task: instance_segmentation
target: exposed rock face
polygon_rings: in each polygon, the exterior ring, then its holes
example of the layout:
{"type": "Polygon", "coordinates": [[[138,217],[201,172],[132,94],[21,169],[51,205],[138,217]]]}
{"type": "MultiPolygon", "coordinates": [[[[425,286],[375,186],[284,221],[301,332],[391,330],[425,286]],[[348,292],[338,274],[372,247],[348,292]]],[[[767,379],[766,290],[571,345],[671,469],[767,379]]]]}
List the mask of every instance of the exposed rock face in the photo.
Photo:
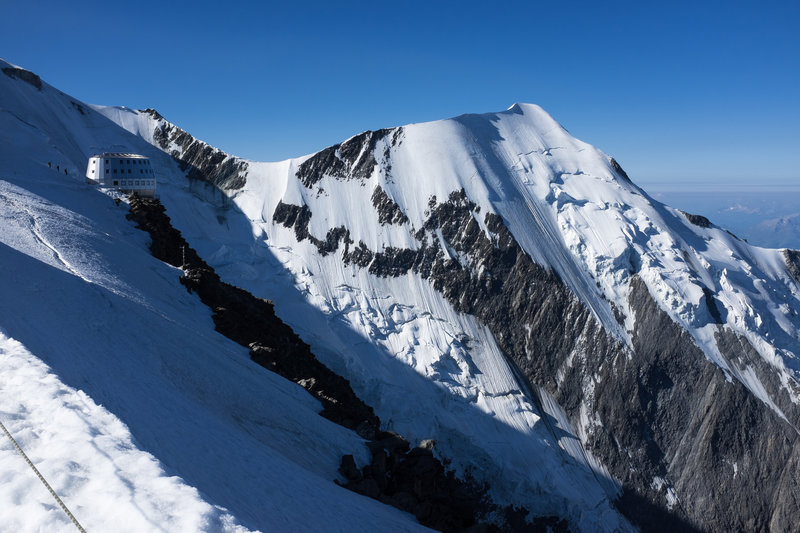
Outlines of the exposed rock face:
{"type": "Polygon", "coordinates": [[[197,139],[168,121],[154,109],[146,109],[139,111],[151,116],[161,124],[154,130],[154,140],[162,150],[172,155],[189,178],[208,182],[222,189],[238,189],[244,186],[248,168],[247,162],[229,155],[197,139]]]}
{"type": "Polygon", "coordinates": [[[24,69],[11,67],[5,67],[1,69],[6,75],[12,78],[21,80],[31,85],[41,92],[42,86],[42,82],[40,77],[32,72],[24,69]]]}
{"type": "Polygon", "coordinates": [[[707,228],[711,226],[711,223],[709,219],[701,215],[692,214],[687,212],[681,211],[681,212],[691,223],[700,227],[707,228]]]}
{"type": "Polygon", "coordinates": [[[389,137],[391,144],[395,144],[401,135],[402,128],[395,128],[363,132],[340,144],[334,145],[319,152],[301,164],[297,172],[297,176],[307,188],[311,188],[325,175],[340,179],[366,179],[371,175],[377,164],[374,153],[378,141],[389,137]]]}
{"type": "MultiPolygon", "coordinates": [[[[455,478],[432,453],[433,442],[427,441],[409,451],[409,442],[395,433],[380,431],[380,421],[373,411],[354,394],[349,382],[320,363],[301,339],[275,315],[272,303],[222,281],[212,268],[203,261],[172,225],[160,201],[133,196],[128,217],[151,235],[151,251],[156,258],[185,270],[180,281],[214,311],[213,318],[217,331],[250,349],[251,360],[302,386],[323,404],[321,415],[356,432],[367,440],[372,456],[371,464],[359,470],[351,454],[343,456],[340,471],[347,481],[342,485],[354,491],[412,513],[425,525],[443,531],[462,531],[473,526],[478,531],[498,531],[498,526],[482,523],[484,515],[491,513],[504,529],[543,531],[548,527],[555,531],[566,531],[566,523],[556,517],[537,518],[532,524],[525,520],[527,512],[515,509],[498,509],[486,496],[486,489],[455,478]]],[[[282,210],[291,214],[286,217],[294,221],[302,211],[289,207],[282,210]]]]}
{"type": "Polygon", "coordinates": [[[308,226],[311,216],[311,211],[306,205],[300,206],[289,204],[285,204],[280,200],[273,215],[273,222],[281,224],[285,227],[290,228],[294,228],[296,237],[299,242],[304,240],[310,237],[308,226]]]}
{"type": "Polygon", "coordinates": [[[397,203],[393,201],[381,187],[377,186],[374,190],[371,198],[373,205],[378,213],[380,224],[396,224],[401,225],[408,222],[408,218],[402,211],[397,203]]]}
{"type": "Polygon", "coordinates": [[[800,283],[800,251],[787,249],[783,252],[787,267],[787,268],[792,277],[800,283]]]}
{"type": "Polygon", "coordinates": [[[630,182],[631,182],[630,178],[617,161],[613,158],[611,158],[610,163],[613,169],[622,177],[626,180],[630,182]]]}
{"type": "MultiPolygon", "coordinates": [[[[788,460],[798,453],[798,436],[794,429],[754,396],[738,380],[728,380],[723,372],[704,357],[689,335],[675,324],[658,306],[641,280],[635,277],[632,281],[631,306],[637,315],[632,358],[618,357],[612,366],[601,368],[602,361],[586,362],[599,371],[603,387],[597,387],[595,403],[603,421],[613,421],[614,432],[595,432],[589,444],[610,463],[625,459],[607,452],[618,446],[638,459],[637,463],[644,471],[631,472],[622,480],[657,502],[659,493],[672,486],[679,498],[674,507],[701,529],[713,531],[790,531],[794,526],[783,519],[789,506],[796,515],[800,501],[791,495],[791,487],[785,480],[800,475],[796,461],[788,460]],[[667,480],[662,486],[641,487],[647,477],[667,480]],[[628,427],[615,421],[626,416],[633,422],[628,427]]],[[[720,328],[718,335],[719,347],[731,362],[760,359],[746,340],[720,328]]]]}
{"type": "Polygon", "coordinates": [[[71,101],[70,103],[72,107],[78,111],[81,115],[86,115],[87,113],[85,108],[80,104],[74,101],[71,101]]]}
{"type": "Polygon", "coordinates": [[[359,469],[351,455],[343,456],[339,472],[347,479],[343,485],[352,490],[414,514],[421,523],[434,529],[447,532],[474,531],[540,531],[563,532],[569,530],[567,522],[556,517],[537,517],[531,522],[524,520],[524,513],[511,508],[500,509],[480,497],[486,488],[478,488],[475,484],[462,482],[445,469],[433,454],[434,442],[427,440],[410,450],[408,441],[391,432],[382,432],[369,445],[372,456],[371,463],[359,469]],[[495,514],[499,523],[489,526],[475,522],[477,509],[495,514]]]}
{"type": "Polygon", "coordinates": [[[351,455],[343,457],[340,473],[348,480],[344,485],[352,490],[410,512],[423,524],[441,531],[461,531],[476,524],[472,511],[483,504],[476,498],[477,492],[467,490],[466,486],[444,470],[443,466],[433,455],[431,446],[416,447],[410,451],[408,441],[389,434],[380,434],[381,439],[371,443],[372,461],[361,469],[356,468],[351,455]],[[450,501],[456,501],[457,505],[450,505],[450,501]]]}
{"type": "Polygon", "coordinates": [[[703,287],[703,297],[710,314],[714,320],[718,324],[723,324],[722,313],[720,309],[724,310],[724,306],[718,305],[718,301],[715,297],[712,291],[706,287],[703,287]]]}
{"type": "Polygon", "coordinates": [[[324,240],[319,239],[310,234],[308,227],[311,217],[311,212],[307,206],[299,206],[279,202],[273,215],[273,222],[281,224],[285,227],[294,228],[296,237],[299,242],[308,239],[316,246],[319,253],[324,256],[338,249],[340,241],[347,245],[352,244],[348,231],[343,227],[332,228],[328,231],[324,240]]]}

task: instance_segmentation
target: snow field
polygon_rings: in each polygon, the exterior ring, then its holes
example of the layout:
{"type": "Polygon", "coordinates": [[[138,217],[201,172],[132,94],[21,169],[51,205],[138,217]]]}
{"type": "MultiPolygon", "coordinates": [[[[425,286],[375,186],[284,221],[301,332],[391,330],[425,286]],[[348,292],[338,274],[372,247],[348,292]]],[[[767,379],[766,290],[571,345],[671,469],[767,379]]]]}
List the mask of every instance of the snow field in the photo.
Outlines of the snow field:
{"type": "MultiPolygon", "coordinates": [[[[48,367],[16,341],[0,332],[0,416],[11,434],[84,528],[88,531],[102,531],[114,524],[114,531],[248,531],[223,509],[208,504],[195,489],[176,476],[169,476],[155,457],[138,449],[128,429],[119,419],[97,404],[83,392],[64,385],[48,367]]],[[[0,464],[4,465],[0,487],[0,499],[3,503],[3,530],[20,532],[49,531],[74,531],[75,527],[3,433],[0,448],[0,464]]]]}
{"type": "MultiPolygon", "coordinates": [[[[247,350],[214,332],[210,310],[178,283],[179,271],[154,259],[147,249],[148,237],[125,219],[126,208],[85,183],[77,172],[91,153],[111,149],[149,154],[159,176],[181,176],[169,157],[92,110],[45,84],[41,91],[0,74],[0,290],[1,366],[0,417],[87,530],[174,531],[331,531],[425,531],[412,516],[334,485],[341,455],[353,453],[362,464],[369,454],[359,436],[317,415],[321,405],[302,388],[250,362],[247,350]],[[47,166],[48,161],[70,170],[66,176],[47,166]]],[[[2,446],[2,526],[25,531],[62,530],[66,517],[8,442],[2,446]]]]}

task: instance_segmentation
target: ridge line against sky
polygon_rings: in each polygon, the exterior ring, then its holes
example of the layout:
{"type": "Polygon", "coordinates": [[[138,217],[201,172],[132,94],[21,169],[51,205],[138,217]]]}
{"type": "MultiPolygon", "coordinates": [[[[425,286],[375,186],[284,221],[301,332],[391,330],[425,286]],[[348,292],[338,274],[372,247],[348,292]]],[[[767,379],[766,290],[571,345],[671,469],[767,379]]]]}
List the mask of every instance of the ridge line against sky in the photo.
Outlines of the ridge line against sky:
{"type": "Polygon", "coordinates": [[[87,103],[158,109],[165,117],[198,138],[237,156],[260,161],[275,161],[314,152],[363,131],[472,113],[500,111],[518,101],[539,104],[575,136],[615,157],[637,183],[709,183],[724,187],[768,183],[779,188],[800,183],[800,97],[797,89],[800,78],[800,2],[680,2],[654,6],[631,2],[591,3],[506,2],[493,8],[477,2],[377,4],[364,2],[283,4],[246,2],[172,2],[166,5],[149,0],[136,3],[85,1],[69,3],[35,0],[4,6],[0,24],[0,57],[38,73],[45,81],[87,103]]]}

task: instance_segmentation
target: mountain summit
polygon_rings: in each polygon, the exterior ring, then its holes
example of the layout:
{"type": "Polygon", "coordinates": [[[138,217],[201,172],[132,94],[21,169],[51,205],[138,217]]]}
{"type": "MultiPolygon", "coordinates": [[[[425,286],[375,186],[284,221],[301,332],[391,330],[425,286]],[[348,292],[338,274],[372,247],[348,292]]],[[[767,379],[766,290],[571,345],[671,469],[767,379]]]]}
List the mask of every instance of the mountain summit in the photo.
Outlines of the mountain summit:
{"type": "MultiPolygon", "coordinates": [[[[269,470],[278,460],[294,480],[285,490],[293,494],[308,483],[322,497],[326,527],[411,529],[417,525],[398,512],[333,485],[339,457],[360,446],[356,434],[315,419],[313,398],[250,363],[213,331],[213,325],[164,266],[145,256],[147,239],[124,219],[124,210],[79,179],[89,155],[106,151],[141,153],[152,161],[162,202],[174,225],[222,279],[274,303],[275,313],[295,330],[323,364],[349,381],[358,397],[375,410],[383,425],[415,443],[433,438],[436,454],[455,474],[487,487],[493,501],[527,509],[531,516],[560,516],[575,530],[704,530],[792,531],[800,510],[799,488],[800,266],[796,252],[753,247],[701,216],[680,212],[650,198],[609,155],[573,137],[538,105],[515,104],[505,111],[364,132],[311,155],[275,163],[244,161],[201,142],[154,111],[86,105],[5,63],[0,81],[0,181],[6,265],[17,265],[3,284],[26,305],[1,304],[0,326],[8,337],[50,366],[61,381],[102,404],[127,425],[142,450],[185,479],[210,504],[228,509],[216,518],[254,529],[274,526],[259,503],[274,496],[282,483],[269,470]],[[181,423],[170,440],[160,437],[161,427],[129,405],[145,399],[137,383],[183,411],[153,407],[166,425],[175,420],[214,420],[205,473],[183,455],[193,427],[181,423]],[[56,282],[71,286],[70,299],[38,299],[20,286],[54,287],[56,282]],[[121,341],[84,351],[77,339],[96,339],[102,332],[121,341]],[[237,485],[248,469],[245,456],[258,465],[258,481],[237,485]],[[280,410],[260,379],[283,391],[280,410]],[[69,174],[56,176],[46,165],[57,161],[69,174]],[[357,512],[362,499],[374,507],[357,512]]],[[[286,530],[319,526],[316,516],[284,510],[286,530]]]]}

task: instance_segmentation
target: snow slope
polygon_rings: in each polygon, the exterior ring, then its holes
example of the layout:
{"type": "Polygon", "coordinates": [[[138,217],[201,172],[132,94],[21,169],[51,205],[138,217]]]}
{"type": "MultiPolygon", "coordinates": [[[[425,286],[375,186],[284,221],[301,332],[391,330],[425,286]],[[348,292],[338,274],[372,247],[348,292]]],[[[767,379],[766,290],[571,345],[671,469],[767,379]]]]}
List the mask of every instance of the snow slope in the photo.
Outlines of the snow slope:
{"type": "MultiPolygon", "coordinates": [[[[588,410],[574,428],[557,402],[541,390],[539,410],[487,327],[474,317],[456,312],[430,282],[412,273],[383,278],[342,260],[342,250],[325,255],[313,243],[272,219],[280,203],[309,208],[309,234],[323,241],[331,228],[345,227],[351,239],[375,252],[392,248],[419,249],[416,232],[424,226],[433,197],[441,202],[460,189],[485,213],[497,213],[527,254],[538,264],[551,267],[611,335],[630,347],[635,315],[628,299],[633,275],[643,280],[657,304],[690,334],[705,356],[782,416],[776,393],[783,392],[796,404],[800,339],[800,288],[789,275],[780,251],[752,247],[717,227],[696,225],[681,213],[647,197],[606,154],[572,137],[538,106],[517,103],[506,111],[398,127],[366,144],[349,156],[353,166],[376,159],[365,176],[324,175],[306,185],[297,176],[303,165],[324,153],[276,163],[248,162],[244,186],[221,191],[206,182],[186,179],[167,152],[181,157],[188,148],[171,138],[165,146],[158,134],[169,123],[149,113],[81,104],[45,85],[41,92],[21,81],[0,77],[0,131],[7,133],[2,173],[34,213],[56,211],[68,201],[68,214],[55,220],[77,220],[69,238],[59,238],[58,226],[43,234],[49,219],[24,223],[8,242],[27,256],[89,281],[124,300],[168,316],[193,333],[200,322],[209,326],[202,335],[213,337],[207,313],[189,320],[175,318],[194,306],[194,299],[174,294],[174,272],[166,267],[147,267],[162,273],[143,280],[139,261],[119,260],[119,247],[133,246],[137,255],[146,247],[140,234],[119,220],[121,210],[99,193],[46,169],[46,161],[60,161],[74,177],[92,151],[132,151],[150,156],[156,169],[160,197],[176,227],[225,280],[274,301],[277,314],[295,329],[324,363],[350,380],[357,394],[375,409],[385,426],[413,440],[437,439],[437,453],[458,470],[488,483],[497,501],[522,505],[536,513],[563,516],[580,530],[626,530],[631,527],[610,505],[620,486],[581,445],[581,438],[597,421],[588,410]],[[781,392],[763,381],[763,371],[721,355],[713,333],[719,325],[748,339],[780,382],[781,392]],[[371,198],[378,185],[408,219],[406,223],[383,224],[371,198]],[[71,234],[85,235],[83,244],[75,245],[71,234]],[[105,236],[95,228],[119,228],[105,236]]],[[[213,484],[152,438],[145,448],[248,527],[260,523],[246,500],[232,505],[213,484]]],[[[307,444],[278,446],[280,455],[327,480],[335,476],[335,456],[356,448],[350,437],[315,420],[321,439],[340,443],[317,460],[309,459],[307,444]]],[[[199,369],[187,385],[182,369],[157,387],[196,396],[208,379],[207,369],[199,369]]],[[[226,419],[249,402],[254,390],[243,390],[220,411],[215,397],[198,406],[226,419]]],[[[25,337],[0,325],[62,375],[28,325],[25,337]]],[[[152,428],[134,412],[109,409],[123,419],[139,442],[152,428]]],[[[107,407],[120,401],[93,380],[80,379],[98,389],[86,393],[107,407]]],[[[191,348],[173,348],[180,353],[209,353],[207,344],[187,342],[191,348]]],[[[263,443],[264,426],[245,424],[245,433],[263,443]]],[[[62,302],[59,318],[87,311],[62,302]]],[[[114,330],[131,344],[139,338],[117,323],[114,330]]],[[[26,220],[23,211],[7,203],[10,220],[26,220]]],[[[442,252],[455,259],[462,260],[438,234],[442,252]]],[[[143,329],[158,328],[158,320],[135,319],[143,329]]],[[[227,351],[243,359],[242,350],[218,340],[227,351]]],[[[64,327],[81,329],[81,321],[72,317],[64,327]]],[[[667,485],[667,506],[678,502],[667,485]]],[[[148,349],[136,359],[154,361],[148,349]]],[[[241,160],[217,152],[224,162],[241,160]]],[[[276,414],[267,425],[275,424],[286,419],[276,414]]],[[[345,158],[343,147],[335,149],[334,157],[345,158]]],[[[491,232],[477,219],[483,233],[492,238],[491,232]]],[[[162,371],[163,359],[150,363],[162,371]]]]}
{"type": "MultiPolygon", "coordinates": [[[[54,486],[56,493],[65,498],[78,515],[82,526],[88,530],[100,530],[106,525],[118,522],[128,531],[245,531],[225,509],[210,506],[196,490],[178,477],[168,475],[155,457],[138,449],[128,428],[115,416],[89,398],[84,392],[65,386],[48,367],[16,341],[0,334],[0,411],[8,428],[37,467],[54,486]]],[[[66,514],[56,507],[51,496],[5,437],[0,453],[4,467],[0,495],[3,506],[3,529],[7,531],[49,531],[68,530],[73,527],[66,514]]]]}
{"type": "MultiPolygon", "coordinates": [[[[45,84],[40,88],[0,73],[0,329],[0,418],[86,530],[153,531],[229,531],[424,530],[411,516],[334,485],[341,454],[355,453],[357,460],[366,461],[367,451],[357,435],[318,416],[320,405],[300,387],[250,362],[247,350],[214,332],[209,310],[178,283],[179,271],[153,259],[147,248],[148,238],[125,219],[126,207],[85,184],[80,172],[89,153],[115,148],[148,153],[166,166],[170,159],[85,106],[45,84]],[[68,171],[67,176],[48,167],[48,161],[68,171]]],[[[66,530],[72,527],[3,435],[0,504],[3,509],[3,526],[18,531],[66,530]]]]}

